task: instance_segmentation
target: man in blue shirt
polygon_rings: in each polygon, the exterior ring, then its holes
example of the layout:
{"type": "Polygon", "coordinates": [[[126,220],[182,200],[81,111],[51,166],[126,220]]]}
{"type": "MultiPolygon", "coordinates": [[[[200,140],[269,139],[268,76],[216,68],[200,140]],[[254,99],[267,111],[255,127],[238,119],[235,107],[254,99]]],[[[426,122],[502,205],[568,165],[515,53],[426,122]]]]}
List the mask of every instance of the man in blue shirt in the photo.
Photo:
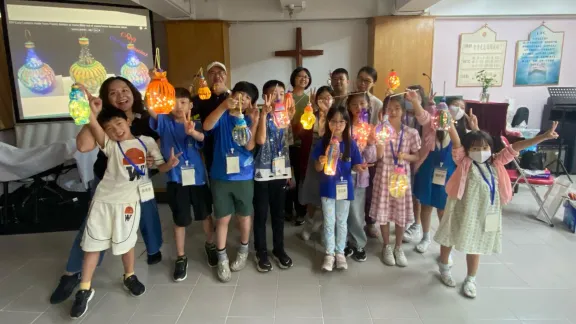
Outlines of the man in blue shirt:
{"type": "Polygon", "coordinates": [[[255,138],[259,117],[259,113],[255,104],[258,97],[258,90],[254,84],[242,81],[235,85],[229,98],[224,101],[208,116],[203,124],[204,130],[210,132],[214,139],[214,149],[212,165],[210,171],[211,187],[214,204],[214,217],[216,221],[216,246],[218,250],[218,278],[225,283],[231,279],[231,271],[240,271],[245,267],[248,254],[248,248],[251,226],[251,216],[253,212],[254,170],[254,161],[252,151],[255,146],[255,138]],[[225,247],[229,221],[233,213],[237,215],[240,229],[240,238],[241,242],[236,260],[230,266],[225,247]],[[248,129],[252,136],[247,136],[248,129]]]}

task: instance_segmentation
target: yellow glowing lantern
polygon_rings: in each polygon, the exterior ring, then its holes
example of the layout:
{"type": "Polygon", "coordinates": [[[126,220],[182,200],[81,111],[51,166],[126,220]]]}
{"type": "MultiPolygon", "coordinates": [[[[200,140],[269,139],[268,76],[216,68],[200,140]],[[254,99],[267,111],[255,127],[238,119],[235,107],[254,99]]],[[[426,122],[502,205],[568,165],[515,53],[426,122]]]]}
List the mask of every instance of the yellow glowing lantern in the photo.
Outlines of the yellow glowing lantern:
{"type": "Polygon", "coordinates": [[[146,93],[146,104],[148,109],[151,109],[158,114],[167,114],[171,112],[174,107],[176,101],[175,96],[175,88],[167,81],[167,72],[162,70],[160,67],[160,53],[158,47],[156,50],[156,66],[154,69],[152,79],[147,88],[146,93]]]}
{"type": "Polygon", "coordinates": [[[391,71],[388,76],[387,83],[389,88],[393,91],[397,89],[400,85],[400,80],[397,74],[394,70],[391,70],[391,71]]]}
{"type": "Polygon", "coordinates": [[[210,99],[211,95],[211,92],[204,77],[202,68],[200,68],[200,77],[197,94],[201,100],[205,100],[210,99]]]}
{"type": "Polygon", "coordinates": [[[405,168],[401,167],[396,167],[392,174],[390,175],[388,187],[391,196],[395,198],[401,198],[405,197],[408,186],[408,179],[405,168]]]}

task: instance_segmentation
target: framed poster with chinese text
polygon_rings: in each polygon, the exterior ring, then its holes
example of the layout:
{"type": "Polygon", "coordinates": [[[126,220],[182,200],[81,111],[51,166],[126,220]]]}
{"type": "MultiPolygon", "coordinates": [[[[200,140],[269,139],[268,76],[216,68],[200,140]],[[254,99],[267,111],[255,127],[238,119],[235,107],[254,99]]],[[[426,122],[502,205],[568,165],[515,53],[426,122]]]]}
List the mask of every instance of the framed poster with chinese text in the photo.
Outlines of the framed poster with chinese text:
{"type": "Polygon", "coordinates": [[[507,41],[498,41],[496,38],[496,33],[485,25],[474,33],[464,33],[460,35],[460,42],[458,63],[457,76],[457,87],[482,87],[481,83],[476,78],[476,74],[480,71],[485,70],[488,76],[494,78],[493,86],[497,87],[502,86],[504,68],[506,53],[507,41]]]}
{"type": "Polygon", "coordinates": [[[544,25],[541,25],[530,33],[528,40],[518,41],[516,51],[514,86],[532,86],[555,85],[559,84],[560,71],[563,47],[564,32],[554,32],[544,25]]]}

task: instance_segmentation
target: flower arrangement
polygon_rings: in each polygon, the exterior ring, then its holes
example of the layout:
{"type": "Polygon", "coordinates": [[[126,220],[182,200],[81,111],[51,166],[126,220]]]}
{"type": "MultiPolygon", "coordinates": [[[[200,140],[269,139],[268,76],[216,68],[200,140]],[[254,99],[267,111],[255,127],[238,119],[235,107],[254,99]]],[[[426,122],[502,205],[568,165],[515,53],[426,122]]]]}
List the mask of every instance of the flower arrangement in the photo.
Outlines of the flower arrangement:
{"type": "Polygon", "coordinates": [[[481,83],[483,92],[486,93],[488,88],[492,86],[494,84],[495,80],[493,77],[489,76],[487,72],[485,70],[481,70],[476,73],[476,80],[480,82],[481,83]]]}

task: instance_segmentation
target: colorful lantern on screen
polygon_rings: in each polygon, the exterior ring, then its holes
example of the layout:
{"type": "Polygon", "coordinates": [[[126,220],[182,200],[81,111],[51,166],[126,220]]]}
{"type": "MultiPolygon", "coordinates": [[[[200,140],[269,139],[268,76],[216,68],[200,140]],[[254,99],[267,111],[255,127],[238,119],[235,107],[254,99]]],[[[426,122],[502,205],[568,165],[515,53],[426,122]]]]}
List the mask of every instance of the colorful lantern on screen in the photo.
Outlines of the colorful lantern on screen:
{"type": "Polygon", "coordinates": [[[286,128],[290,123],[290,121],[286,107],[282,101],[281,100],[277,100],[274,105],[274,109],[273,116],[274,122],[277,128],[282,129],[286,128]]]}
{"type": "Polygon", "coordinates": [[[339,149],[340,145],[339,140],[333,137],[330,142],[325,152],[325,156],[327,157],[327,161],[324,167],[324,173],[327,175],[332,176],[336,174],[337,166],[340,155],[340,151],[339,149]]]}
{"type": "Polygon", "coordinates": [[[71,88],[71,91],[69,95],[69,104],[68,106],[70,115],[73,119],[76,125],[84,125],[89,124],[89,120],[91,109],[87,98],[84,92],[78,85],[74,84],[71,88]]]}
{"type": "Polygon", "coordinates": [[[452,121],[452,117],[447,105],[445,101],[441,101],[437,106],[432,120],[433,124],[433,128],[437,130],[446,131],[451,127],[452,121]]]}
{"type": "Polygon", "coordinates": [[[207,82],[204,77],[202,68],[201,67],[200,72],[199,82],[197,94],[201,100],[205,100],[210,99],[211,95],[211,92],[208,86],[207,87],[207,82]]]}
{"type": "Polygon", "coordinates": [[[302,125],[304,129],[309,130],[313,127],[316,120],[316,118],[313,112],[312,106],[310,102],[309,102],[307,106],[305,108],[300,120],[302,125]]]}
{"type": "Polygon", "coordinates": [[[96,93],[101,85],[107,78],[107,73],[105,67],[98,61],[94,59],[89,49],[89,39],[85,37],[80,37],[78,40],[81,48],[79,58],[69,69],[70,76],[75,83],[79,83],[84,85],[90,93],[96,93]]]}
{"type": "Polygon", "coordinates": [[[147,86],[151,79],[148,67],[142,62],[141,62],[136,53],[134,44],[130,43],[127,45],[128,53],[125,63],[121,68],[121,75],[125,78],[129,80],[137,89],[141,91],[145,90],[147,86]]]}
{"type": "MultiPolygon", "coordinates": [[[[21,83],[32,92],[39,94],[45,94],[50,92],[54,89],[56,82],[55,74],[52,68],[38,57],[35,51],[35,43],[29,40],[25,42],[25,47],[27,52],[24,65],[18,70],[18,78],[21,83]]],[[[26,38],[28,39],[30,32],[26,29],[25,34],[26,38]]]]}
{"type": "Polygon", "coordinates": [[[242,113],[242,96],[238,94],[238,109],[240,110],[240,114],[235,118],[235,123],[234,127],[232,131],[232,136],[233,140],[237,145],[242,146],[247,145],[252,135],[250,130],[247,126],[244,116],[242,113]]]}
{"type": "Polygon", "coordinates": [[[401,198],[405,197],[408,186],[408,179],[405,168],[400,166],[397,166],[392,173],[389,178],[388,188],[391,196],[395,198],[401,198]]]}
{"type": "Polygon", "coordinates": [[[158,114],[167,114],[171,112],[176,102],[174,87],[167,81],[167,72],[162,70],[160,67],[160,55],[158,47],[156,50],[156,67],[153,72],[154,74],[146,90],[146,105],[148,109],[151,109],[158,114]]]}
{"type": "Polygon", "coordinates": [[[394,131],[388,120],[388,116],[384,115],[383,121],[382,121],[377,125],[375,129],[376,141],[378,145],[384,145],[392,136],[394,132],[394,131]]]}
{"type": "Polygon", "coordinates": [[[400,80],[397,74],[394,70],[391,70],[391,71],[388,76],[387,82],[389,89],[391,89],[393,91],[397,89],[400,85],[400,80]]]}

